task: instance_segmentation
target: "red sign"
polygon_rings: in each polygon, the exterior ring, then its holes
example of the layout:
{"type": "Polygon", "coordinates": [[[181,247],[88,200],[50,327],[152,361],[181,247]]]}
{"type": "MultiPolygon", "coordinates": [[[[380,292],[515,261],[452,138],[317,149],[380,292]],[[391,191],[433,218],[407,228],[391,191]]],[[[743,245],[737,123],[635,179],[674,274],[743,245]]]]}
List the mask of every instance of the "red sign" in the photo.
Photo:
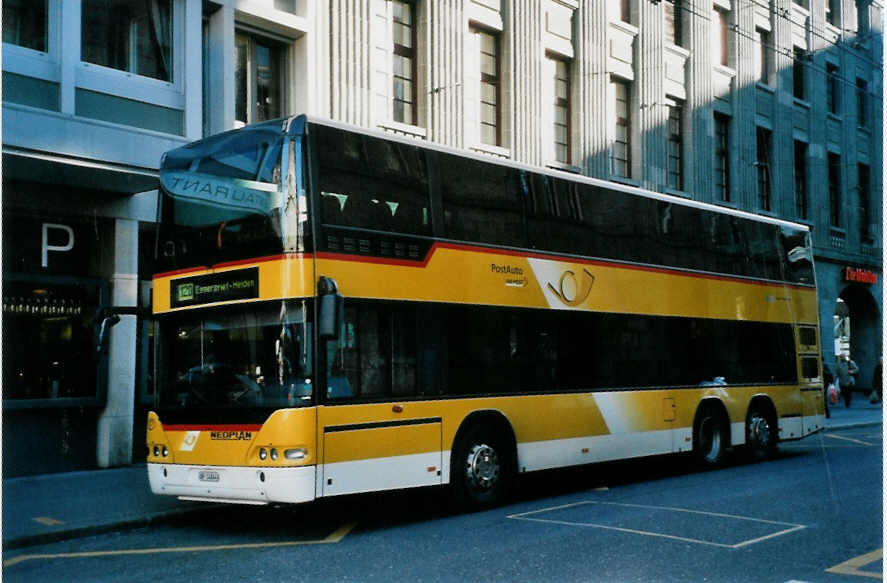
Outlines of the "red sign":
{"type": "Polygon", "coordinates": [[[855,282],[869,284],[876,284],[878,280],[878,275],[871,271],[859,268],[845,267],[844,277],[846,282],[855,282]]]}

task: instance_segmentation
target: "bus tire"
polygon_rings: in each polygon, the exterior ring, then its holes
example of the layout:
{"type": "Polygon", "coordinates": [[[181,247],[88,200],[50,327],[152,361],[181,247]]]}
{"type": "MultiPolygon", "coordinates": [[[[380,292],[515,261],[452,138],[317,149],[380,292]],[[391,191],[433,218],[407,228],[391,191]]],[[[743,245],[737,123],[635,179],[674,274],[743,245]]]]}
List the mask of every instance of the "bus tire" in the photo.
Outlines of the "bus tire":
{"type": "Polygon", "coordinates": [[[706,468],[718,467],[724,463],[729,440],[728,435],[728,424],[724,412],[718,407],[713,404],[703,403],[697,412],[694,423],[693,438],[693,453],[696,460],[699,465],[706,468]]]}
{"type": "Polygon", "coordinates": [[[760,401],[752,403],[746,418],[746,439],[747,449],[752,460],[761,460],[773,457],[778,447],[778,427],[775,415],[775,411],[769,403],[760,401]]]}
{"type": "Polygon", "coordinates": [[[515,456],[512,447],[505,438],[493,430],[479,425],[473,425],[464,433],[458,437],[453,453],[451,469],[453,499],[457,509],[473,511],[491,507],[503,501],[511,486],[514,476],[514,464],[515,456]]]}

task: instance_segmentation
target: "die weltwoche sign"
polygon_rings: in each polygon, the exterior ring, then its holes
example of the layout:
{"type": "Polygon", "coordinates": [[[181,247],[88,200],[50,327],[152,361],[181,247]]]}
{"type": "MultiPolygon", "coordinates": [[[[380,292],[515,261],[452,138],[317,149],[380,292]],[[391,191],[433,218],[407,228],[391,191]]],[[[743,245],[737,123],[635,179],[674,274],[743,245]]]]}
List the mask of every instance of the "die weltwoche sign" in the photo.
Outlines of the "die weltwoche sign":
{"type": "Polygon", "coordinates": [[[259,273],[257,267],[172,280],[170,288],[172,308],[227,301],[259,298],[259,273]]]}
{"type": "Polygon", "coordinates": [[[878,278],[877,274],[869,270],[846,266],[844,272],[844,280],[848,282],[853,282],[869,284],[877,284],[878,278]]]}

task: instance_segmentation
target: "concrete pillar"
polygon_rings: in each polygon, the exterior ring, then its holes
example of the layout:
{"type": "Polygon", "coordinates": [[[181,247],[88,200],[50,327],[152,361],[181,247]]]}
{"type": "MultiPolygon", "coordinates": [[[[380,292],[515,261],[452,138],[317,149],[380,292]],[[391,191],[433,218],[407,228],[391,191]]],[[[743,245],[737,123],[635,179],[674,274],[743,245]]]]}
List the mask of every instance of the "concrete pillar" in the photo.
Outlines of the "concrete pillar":
{"type": "Polygon", "coordinates": [[[429,52],[429,114],[426,118],[429,124],[429,140],[455,147],[465,147],[464,128],[465,75],[464,62],[467,29],[463,7],[463,0],[439,0],[428,4],[429,24],[431,28],[429,52]]]}
{"type": "Polygon", "coordinates": [[[234,78],[235,72],[234,55],[235,51],[234,18],[234,7],[232,2],[225,2],[209,18],[207,38],[207,90],[211,100],[207,122],[207,133],[211,135],[231,129],[234,125],[235,111],[235,87],[234,78]]]}
{"type": "MultiPolygon", "coordinates": [[[[99,416],[97,442],[97,465],[103,468],[132,464],[134,399],[135,391],[137,317],[132,315],[123,315],[115,326],[111,328],[108,345],[108,358],[107,401],[106,406],[99,416]]],[[[138,221],[130,219],[116,219],[114,225],[114,248],[113,271],[111,279],[112,306],[136,306],[138,291],[138,221]]]]}
{"type": "Polygon", "coordinates": [[[660,191],[664,190],[667,183],[666,170],[666,152],[668,109],[665,102],[664,80],[665,62],[663,47],[663,9],[661,3],[639,2],[639,34],[636,41],[636,85],[636,97],[638,104],[638,128],[637,133],[640,149],[636,158],[641,165],[632,164],[634,168],[641,169],[637,176],[641,178],[645,188],[660,191]]]}
{"type": "Polygon", "coordinates": [[[510,23],[506,26],[507,48],[506,60],[502,64],[510,64],[511,86],[514,92],[510,100],[502,99],[511,105],[511,121],[505,128],[506,133],[510,129],[511,138],[504,141],[512,149],[512,158],[528,164],[540,165],[544,163],[542,152],[544,130],[543,97],[543,41],[542,36],[544,17],[541,0],[516,0],[508,5],[507,17],[510,23]]]}
{"type": "Polygon", "coordinates": [[[330,0],[331,89],[331,117],[337,120],[365,127],[372,127],[374,114],[371,83],[372,73],[371,51],[375,45],[372,36],[372,18],[374,3],[359,0],[330,0]]]}
{"type": "Polygon", "coordinates": [[[695,158],[689,166],[692,171],[688,172],[686,190],[691,193],[696,200],[710,202],[714,201],[714,177],[713,172],[714,130],[713,115],[714,87],[712,77],[713,58],[711,48],[711,38],[712,30],[710,1],[688,0],[689,9],[682,16],[686,25],[687,47],[691,53],[687,63],[687,98],[685,110],[691,121],[690,125],[688,158],[695,158]]]}
{"type": "Polygon", "coordinates": [[[608,178],[610,171],[609,161],[608,120],[608,91],[609,87],[608,60],[608,25],[607,2],[581,2],[576,13],[576,37],[575,82],[578,87],[577,114],[579,149],[582,159],[577,161],[577,165],[582,167],[587,175],[600,178],[608,178]]]}

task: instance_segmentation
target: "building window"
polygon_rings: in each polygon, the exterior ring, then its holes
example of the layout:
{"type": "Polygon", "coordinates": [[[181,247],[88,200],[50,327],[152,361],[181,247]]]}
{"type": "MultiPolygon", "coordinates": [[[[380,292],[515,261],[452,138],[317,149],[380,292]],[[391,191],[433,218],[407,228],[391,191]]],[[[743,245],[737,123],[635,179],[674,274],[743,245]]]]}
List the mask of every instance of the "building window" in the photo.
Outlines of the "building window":
{"type": "Polygon", "coordinates": [[[624,81],[612,81],[615,93],[615,133],[611,153],[611,171],[614,176],[631,178],[631,111],[630,107],[631,87],[629,83],[624,81]]]}
{"type": "Polygon", "coordinates": [[[667,138],[667,187],[676,190],[683,190],[682,130],[682,108],[680,104],[668,105],[667,138]]]}
{"type": "Polygon", "coordinates": [[[254,123],[279,118],[283,113],[283,77],[284,73],[283,60],[283,47],[271,40],[239,32],[235,38],[235,121],[245,124],[254,123]]]}
{"type": "Polygon", "coordinates": [[[481,91],[480,106],[481,141],[485,144],[501,146],[500,118],[501,114],[500,101],[500,77],[499,38],[497,34],[482,30],[476,30],[480,48],[480,86],[481,91]]]}
{"type": "Polygon", "coordinates": [[[793,95],[795,99],[806,100],[806,93],[805,89],[806,83],[806,62],[807,58],[806,51],[796,47],[794,50],[794,54],[792,70],[793,76],[793,95]]]}
{"type": "Polygon", "coordinates": [[[666,43],[683,46],[682,23],[682,0],[666,0],[664,3],[664,15],[665,19],[664,32],[666,43]]]}
{"type": "Polygon", "coordinates": [[[871,0],[856,0],[857,20],[857,34],[860,39],[864,39],[867,38],[870,31],[870,15],[869,10],[871,0]]]}
{"type": "Polygon", "coordinates": [[[797,218],[804,220],[808,220],[808,214],[807,169],[807,144],[800,141],[794,141],[794,181],[795,195],[797,218]]]}
{"type": "Polygon", "coordinates": [[[828,179],[829,197],[830,225],[834,227],[840,227],[841,214],[840,212],[841,196],[841,160],[840,155],[832,153],[828,153],[828,179]]]}
{"type": "Polygon", "coordinates": [[[631,23],[631,17],[630,0],[619,0],[620,19],[622,22],[631,23]]]}
{"type": "Polygon", "coordinates": [[[393,4],[393,117],[394,121],[415,125],[417,121],[417,114],[416,99],[417,95],[415,7],[413,3],[395,0],[393,4]]]}
{"type": "Polygon", "coordinates": [[[714,117],[714,176],[715,194],[717,199],[723,202],[730,202],[729,162],[729,131],[730,117],[715,112],[714,117]]]}
{"type": "Polygon", "coordinates": [[[757,50],[755,54],[756,58],[756,69],[758,80],[761,84],[772,85],[773,63],[772,65],[773,53],[770,32],[762,29],[756,29],[757,50]]]}
{"type": "Polygon", "coordinates": [[[858,164],[859,198],[859,206],[860,234],[863,241],[870,241],[872,237],[870,229],[871,225],[870,176],[870,169],[868,165],[864,164],[858,164]]]}
{"type": "Polygon", "coordinates": [[[836,27],[840,27],[840,8],[841,0],[826,0],[825,6],[826,14],[826,21],[830,24],[836,27]]]}
{"type": "Polygon", "coordinates": [[[809,10],[809,0],[792,0],[793,3],[806,9],[809,10]]]}
{"type": "Polygon", "coordinates": [[[865,80],[858,78],[856,80],[857,104],[857,122],[860,127],[868,127],[868,86],[865,80]]]}
{"type": "Polygon", "coordinates": [[[839,67],[836,65],[827,62],[826,67],[827,78],[826,81],[826,91],[827,111],[832,114],[837,115],[840,110],[839,67]]]}
{"type": "Polygon", "coordinates": [[[756,160],[759,204],[760,208],[765,211],[772,211],[771,188],[770,156],[771,148],[771,132],[765,128],[756,127],[756,160]]]}
{"type": "Polygon", "coordinates": [[[555,161],[566,164],[571,163],[570,122],[570,62],[565,60],[557,59],[553,61],[555,66],[554,87],[554,135],[555,161]]]}
{"type": "Polygon", "coordinates": [[[729,66],[729,34],[731,30],[731,15],[729,11],[719,9],[714,11],[715,15],[713,22],[717,29],[712,36],[713,44],[713,49],[715,57],[714,61],[719,64],[725,66],[729,66]]]}
{"type": "Polygon", "coordinates": [[[172,53],[172,8],[173,0],[152,0],[148,2],[132,0],[82,0],[82,36],[81,57],[82,61],[160,80],[170,82],[173,74],[172,53]]]}
{"type": "Polygon", "coordinates": [[[47,32],[48,26],[48,17],[47,0],[4,0],[2,8],[2,36],[3,42],[43,52],[48,52],[47,32]]]}

